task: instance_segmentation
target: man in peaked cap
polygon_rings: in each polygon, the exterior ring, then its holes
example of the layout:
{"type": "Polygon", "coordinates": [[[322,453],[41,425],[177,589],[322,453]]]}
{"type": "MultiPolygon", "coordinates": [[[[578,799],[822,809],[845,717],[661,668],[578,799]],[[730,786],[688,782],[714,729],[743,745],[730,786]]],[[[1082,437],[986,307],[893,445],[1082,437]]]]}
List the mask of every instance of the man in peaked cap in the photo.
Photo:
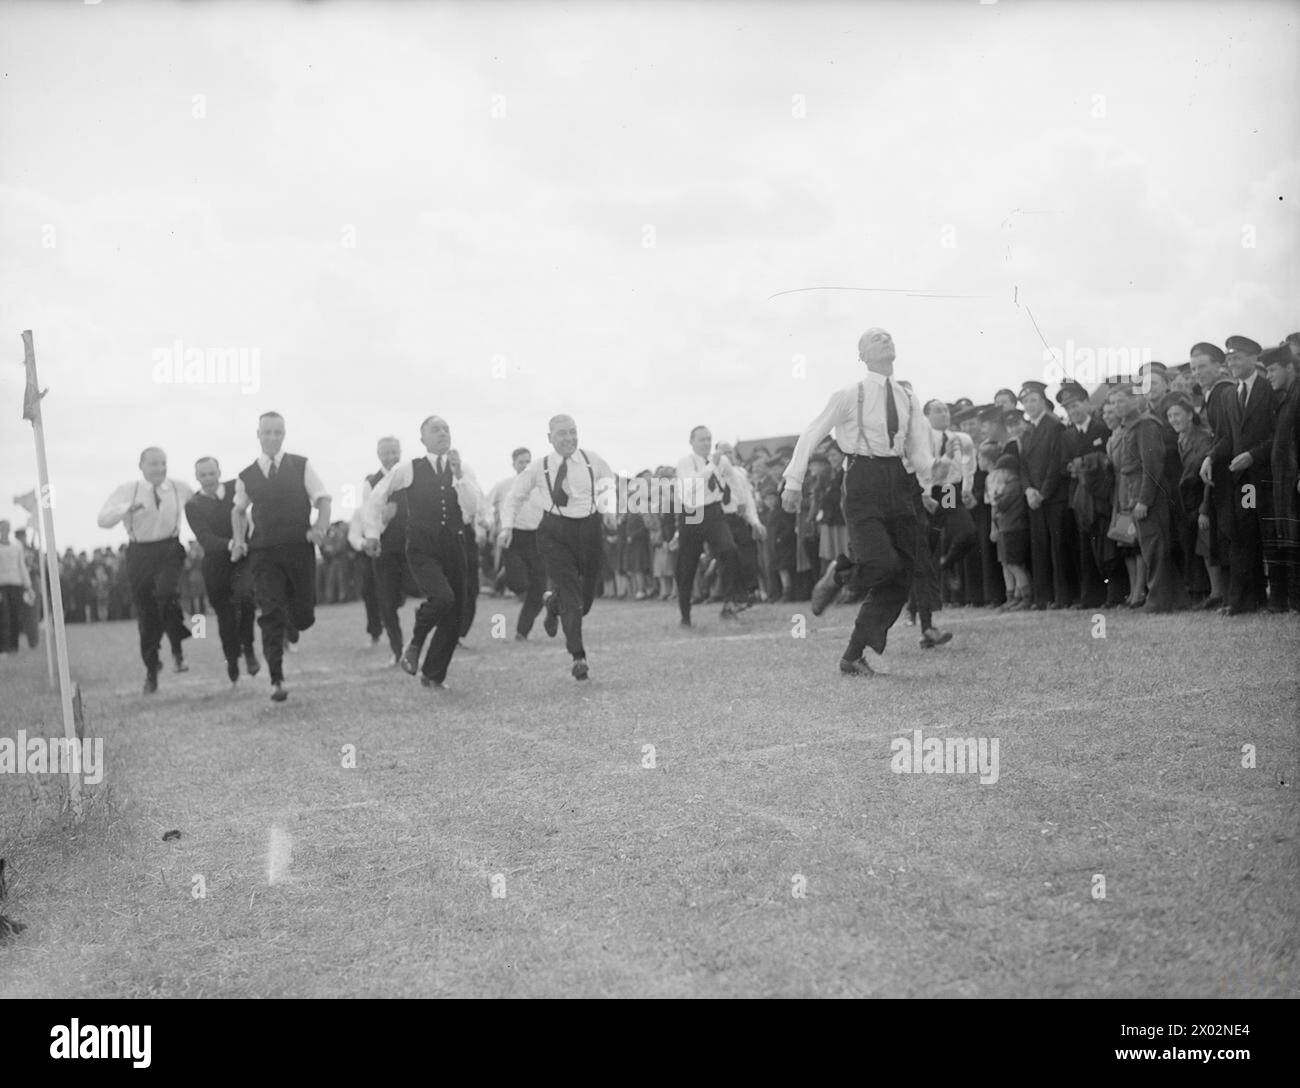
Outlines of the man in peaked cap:
{"type": "Polygon", "coordinates": [[[1019,399],[1014,391],[1006,388],[1001,388],[993,395],[993,404],[1005,410],[1015,409],[1018,405],[1019,399]]]}
{"type": "Polygon", "coordinates": [[[1222,452],[1217,434],[1212,453],[1228,458],[1229,489],[1232,494],[1227,612],[1230,616],[1253,611],[1266,604],[1266,580],[1261,529],[1261,515],[1271,515],[1271,452],[1274,429],[1273,393],[1257,364],[1262,350],[1257,342],[1245,336],[1230,336],[1226,341],[1228,367],[1237,387],[1230,418],[1229,450],[1222,452]]]}
{"type": "Polygon", "coordinates": [[[1097,608],[1105,601],[1105,586],[1101,572],[1109,506],[1109,485],[1099,485],[1110,431],[1089,409],[1089,395],[1083,386],[1073,380],[1064,383],[1055,398],[1064,407],[1069,421],[1062,436],[1062,456],[1068,477],[1067,501],[1072,512],[1065,518],[1065,534],[1074,572],[1078,575],[1079,599],[1076,608],[1097,608]]]}
{"type": "Polygon", "coordinates": [[[1066,479],[1063,469],[1061,443],[1064,430],[1060,420],[1050,411],[1045,383],[1029,380],[1021,386],[1020,399],[1025,411],[1027,427],[1019,443],[1022,475],[1029,512],[1032,574],[1034,586],[1034,609],[1066,608],[1071,602],[1067,573],[1064,527],[1067,506],[1066,479]]]}
{"type": "Polygon", "coordinates": [[[1203,416],[1213,435],[1213,444],[1201,467],[1201,479],[1207,485],[1198,522],[1207,539],[1209,553],[1203,556],[1211,583],[1211,594],[1201,607],[1209,611],[1224,605],[1226,594],[1223,571],[1228,566],[1230,555],[1233,499],[1232,482],[1228,469],[1231,453],[1232,418],[1235,410],[1235,388],[1226,371],[1224,352],[1215,345],[1201,341],[1190,348],[1191,362],[1196,380],[1203,391],[1203,416]]]}

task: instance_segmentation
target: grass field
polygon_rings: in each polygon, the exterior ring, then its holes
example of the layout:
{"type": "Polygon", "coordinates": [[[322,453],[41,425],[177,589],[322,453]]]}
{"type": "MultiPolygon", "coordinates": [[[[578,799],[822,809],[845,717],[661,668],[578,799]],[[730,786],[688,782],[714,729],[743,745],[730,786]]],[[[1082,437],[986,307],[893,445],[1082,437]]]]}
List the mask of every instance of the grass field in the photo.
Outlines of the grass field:
{"type": "MultiPolygon", "coordinates": [[[[0,996],[743,996],[1249,996],[1297,994],[1297,726],[1300,626],[1293,618],[1108,615],[1103,639],[1086,613],[944,612],[954,643],[922,652],[911,627],[894,628],[888,677],[844,679],[835,668],[853,612],[838,606],[793,638],[795,605],[759,606],[725,629],[711,607],[684,633],[665,604],[596,603],[587,625],[592,681],[573,682],[562,645],[537,631],[528,645],[489,637],[493,612],[514,619],[518,604],[483,598],[469,648],[453,660],[449,693],[430,693],[365,647],[360,605],[326,607],[287,664],[290,702],[272,705],[264,675],[228,690],[215,639],[190,642],[191,673],[163,675],[159,694],[143,698],[133,624],[70,628],[72,670],[84,689],[89,735],[104,737],[107,771],[77,829],[60,816],[58,776],[0,775],[0,855],[9,858],[9,898],[1,909],[30,928],[0,947],[0,996]],[[998,739],[1000,780],[984,786],[972,775],[891,773],[891,740],[916,728],[928,735],[998,739]],[[1242,768],[1244,744],[1255,745],[1257,767],[1242,768]]],[[[61,732],[57,698],[46,689],[42,654],[0,659],[0,736],[61,732]]]]}

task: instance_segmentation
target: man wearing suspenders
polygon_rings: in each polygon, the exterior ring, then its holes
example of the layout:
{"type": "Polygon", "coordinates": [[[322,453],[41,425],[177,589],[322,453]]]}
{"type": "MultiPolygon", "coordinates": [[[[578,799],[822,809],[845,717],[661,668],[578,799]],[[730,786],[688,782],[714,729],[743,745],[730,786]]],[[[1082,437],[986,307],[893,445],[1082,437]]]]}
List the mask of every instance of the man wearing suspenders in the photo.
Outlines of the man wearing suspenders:
{"type": "Polygon", "coordinates": [[[889,332],[872,327],[859,340],[859,359],[867,366],[867,376],[856,385],[839,390],[801,436],[786,470],[782,503],[787,513],[798,511],[804,474],[811,452],[832,429],[846,460],[843,510],[848,524],[851,556],[837,556],[813,592],[813,613],[819,615],[843,584],[867,591],[839,669],[844,675],[861,676],[876,672],[863,654],[869,648],[878,659],[885,649],[887,633],[906,603],[915,565],[919,531],[914,501],[917,488],[928,489],[933,453],[931,430],[914,393],[893,379],[895,348],[889,332]]]}
{"type": "Polygon", "coordinates": [[[723,599],[721,618],[728,621],[736,616],[738,554],[734,538],[724,513],[725,507],[731,503],[733,487],[738,486],[730,460],[713,448],[711,432],[701,424],[692,429],[689,439],[693,452],[676,464],[676,479],[681,482],[683,511],[678,517],[676,576],[681,627],[690,627],[693,588],[702,550],[706,542],[718,565],[719,591],[723,599]]]}
{"type": "Polygon", "coordinates": [[[538,530],[537,542],[552,589],[544,596],[544,630],[553,638],[562,623],[567,649],[573,659],[572,674],[576,680],[588,680],[589,670],[582,635],[582,618],[590,611],[602,570],[602,526],[599,496],[615,492],[615,475],[603,458],[590,451],[579,449],[576,424],[570,415],[557,415],[549,421],[549,438],[554,452],[527,466],[503,505],[500,543],[503,548],[511,547],[515,520],[531,494],[540,489],[545,512],[538,530]]]}
{"type": "Polygon", "coordinates": [[[127,574],[137,613],[140,649],[146,672],[143,693],[151,694],[157,691],[157,677],[161,669],[159,650],[163,633],[169,636],[177,671],[185,671],[181,649],[182,640],[190,636],[180,608],[179,583],[187,552],[178,540],[182,510],[193,494],[187,483],[167,478],[167,459],[163,450],[152,446],[141,453],[139,465],[142,479],[120,485],[108,499],[97,518],[100,528],[110,528],[119,522],[125,523],[130,539],[127,554],[127,574]]]}

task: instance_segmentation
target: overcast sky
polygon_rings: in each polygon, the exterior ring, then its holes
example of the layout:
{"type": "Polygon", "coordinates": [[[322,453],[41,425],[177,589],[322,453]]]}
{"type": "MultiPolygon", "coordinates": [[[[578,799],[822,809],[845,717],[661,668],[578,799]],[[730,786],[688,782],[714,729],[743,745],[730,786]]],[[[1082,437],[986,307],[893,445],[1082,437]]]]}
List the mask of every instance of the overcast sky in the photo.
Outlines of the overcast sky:
{"type": "Polygon", "coordinates": [[[392,432],[416,455],[420,419],[437,412],[485,485],[507,474],[512,446],[544,450],[547,417],[562,410],[577,417],[581,442],[629,473],[683,456],[690,426],[705,422],[722,439],[799,431],[838,387],[857,379],[856,337],[872,324],[889,328],[899,348],[898,370],[925,397],[989,399],[996,388],[1044,376],[1044,349],[1131,349],[1177,363],[1194,341],[1244,333],[1270,345],[1297,328],[1300,152],[1297,3],[905,2],[901,3],[152,4],[104,0],[100,4],[0,2],[0,333],[13,365],[0,366],[0,511],[36,481],[31,428],[21,420],[21,330],[33,329],[41,375],[59,544],[86,547],[126,538],[95,526],[96,512],[114,485],[134,477],[141,446],[164,446],[173,476],[190,480],[195,457],[214,453],[230,476],[256,456],[256,415],[273,408],[287,417],[287,449],[310,456],[337,499],[375,465],[375,439],[392,432]],[[221,385],[156,381],[179,340],[183,351],[244,351],[254,380],[221,385]]]}

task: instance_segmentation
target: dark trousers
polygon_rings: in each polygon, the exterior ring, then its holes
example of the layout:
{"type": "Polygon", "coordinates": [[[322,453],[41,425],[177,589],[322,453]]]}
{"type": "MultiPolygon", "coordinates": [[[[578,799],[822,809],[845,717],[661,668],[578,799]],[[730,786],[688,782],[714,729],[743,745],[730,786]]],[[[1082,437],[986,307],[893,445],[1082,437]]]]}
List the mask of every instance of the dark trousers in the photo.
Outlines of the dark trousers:
{"type": "Polygon", "coordinates": [[[271,545],[254,550],[249,554],[255,597],[260,614],[258,622],[262,632],[263,649],[272,683],[283,682],[282,666],[286,637],[295,642],[298,633],[314,625],[316,596],[316,557],[314,544],[303,542],[271,545]]]}
{"type": "Polygon", "coordinates": [[[736,546],[720,503],[716,502],[701,507],[702,519],[694,524],[687,521],[685,515],[679,515],[677,533],[679,543],[675,569],[678,592],[679,611],[683,620],[689,620],[694,583],[704,544],[708,542],[712,554],[718,565],[718,591],[725,601],[731,602],[735,596],[735,573],[737,558],[736,546]]]}
{"type": "Polygon", "coordinates": [[[943,519],[941,510],[931,514],[926,511],[920,493],[916,492],[913,500],[917,521],[917,545],[912,580],[909,590],[908,609],[911,615],[919,614],[922,630],[932,627],[932,613],[942,609],[939,553],[941,548],[943,519]]]}
{"type": "Polygon", "coordinates": [[[1229,551],[1229,581],[1226,604],[1232,611],[1252,611],[1266,604],[1267,598],[1261,521],[1262,505],[1267,500],[1271,509],[1271,480],[1264,478],[1252,468],[1231,476],[1233,496],[1229,551]],[[1247,508],[1242,489],[1248,484],[1254,486],[1254,505],[1247,508]]]}
{"type": "Polygon", "coordinates": [[[898,618],[911,587],[919,544],[920,524],[916,509],[919,490],[915,477],[906,472],[899,458],[849,457],[845,476],[843,509],[849,529],[851,557],[836,558],[837,579],[865,593],[844,658],[855,661],[868,646],[879,653],[885,650],[888,630],[898,618]]]}
{"type": "Polygon", "coordinates": [[[1065,499],[1055,500],[1041,504],[1038,509],[1029,509],[1029,522],[1034,600],[1036,606],[1053,602],[1062,607],[1070,604],[1067,571],[1068,557],[1065,546],[1064,521],[1067,511],[1065,499]]]}
{"type": "Polygon", "coordinates": [[[981,501],[972,511],[972,516],[976,526],[976,538],[983,589],[983,602],[987,605],[1000,605],[1006,601],[1005,583],[1001,567],[997,557],[996,543],[990,539],[992,524],[992,508],[981,501]]]}
{"type": "Polygon", "coordinates": [[[165,540],[145,543],[133,542],[127,548],[127,572],[133,600],[136,606],[141,656],[147,669],[157,671],[160,667],[159,649],[163,633],[167,635],[173,654],[180,654],[182,641],[191,634],[184,621],[180,606],[179,587],[186,555],[184,548],[175,537],[165,540]]]}
{"type": "Polygon", "coordinates": [[[366,621],[366,633],[373,640],[377,640],[384,629],[378,598],[377,587],[373,560],[363,555],[359,558],[359,571],[360,593],[364,606],[366,621]]]}
{"type": "Polygon", "coordinates": [[[512,535],[511,546],[506,550],[504,559],[507,585],[512,592],[522,595],[524,599],[516,627],[517,633],[527,636],[541,610],[546,583],[546,573],[537,542],[537,531],[514,529],[512,535]]]}
{"type": "Polygon", "coordinates": [[[1173,560],[1171,511],[1169,501],[1159,490],[1144,519],[1137,522],[1140,550],[1146,568],[1147,592],[1144,612],[1167,612],[1188,607],[1189,600],[1185,583],[1173,560]]]}
{"type": "Polygon", "coordinates": [[[1106,600],[1106,587],[1104,583],[1099,561],[1108,524],[1107,520],[1094,517],[1088,526],[1080,526],[1075,512],[1071,508],[1066,515],[1066,524],[1074,529],[1071,539],[1074,564],[1078,572],[1079,603],[1089,608],[1099,607],[1106,600]]]}
{"type": "Polygon", "coordinates": [[[400,550],[382,551],[371,560],[378,612],[383,630],[387,636],[391,653],[400,656],[404,649],[399,610],[405,603],[404,587],[408,577],[405,553],[400,550]]]}
{"type": "Polygon", "coordinates": [[[579,519],[569,518],[546,512],[539,528],[537,541],[548,579],[555,594],[556,607],[565,636],[567,650],[575,658],[586,657],[582,636],[582,619],[589,611],[601,578],[603,545],[601,519],[598,513],[579,519]]]}
{"type": "Polygon", "coordinates": [[[466,561],[465,596],[462,611],[459,635],[463,638],[468,635],[476,614],[476,609],[480,588],[480,557],[476,534],[472,525],[466,525],[464,531],[464,546],[466,561]]]}
{"type": "Polygon", "coordinates": [[[23,589],[22,585],[0,585],[0,652],[16,652],[19,647],[19,637],[23,627],[24,612],[23,589]]]}
{"type": "Polygon", "coordinates": [[[740,598],[746,598],[759,587],[759,567],[758,544],[754,537],[751,525],[739,514],[727,514],[725,517],[736,548],[735,577],[735,593],[740,598]]]}
{"type": "Polygon", "coordinates": [[[244,560],[232,564],[228,553],[204,554],[201,570],[207,594],[216,615],[223,654],[228,662],[237,660],[241,653],[253,651],[256,606],[253,596],[251,562],[244,560]]]}
{"type": "Polygon", "coordinates": [[[418,652],[432,631],[429,649],[422,666],[423,675],[437,682],[443,681],[458,643],[466,594],[466,564],[463,532],[458,529],[450,531],[439,530],[431,534],[415,534],[408,528],[406,558],[409,569],[422,601],[416,612],[412,641],[418,652]]]}

